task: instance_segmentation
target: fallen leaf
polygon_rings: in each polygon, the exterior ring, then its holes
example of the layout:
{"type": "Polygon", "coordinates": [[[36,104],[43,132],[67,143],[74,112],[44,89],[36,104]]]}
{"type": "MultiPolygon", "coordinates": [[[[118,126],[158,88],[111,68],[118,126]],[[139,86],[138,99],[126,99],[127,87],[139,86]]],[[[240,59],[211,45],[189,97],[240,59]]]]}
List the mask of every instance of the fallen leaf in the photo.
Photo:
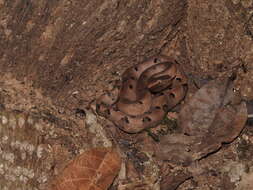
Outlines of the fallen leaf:
{"type": "MultiPolygon", "coordinates": [[[[220,149],[223,143],[230,143],[238,136],[244,127],[247,120],[247,111],[246,104],[238,98],[237,93],[234,92],[232,82],[228,79],[223,80],[219,79],[210,82],[205,85],[194,94],[183,107],[179,114],[178,125],[181,129],[179,132],[162,137],[155,150],[156,157],[160,160],[166,161],[175,166],[182,166],[187,169],[194,165],[199,160],[204,158],[210,154],[215,152],[220,149]]],[[[161,189],[175,189],[187,179],[195,175],[191,171],[188,175],[176,177],[172,173],[167,174],[162,172],[163,181],[161,183],[161,189]]]]}
{"type": "Polygon", "coordinates": [[[172,164],[186,166],[190,165],[192,163],[193,159],[192,145],[199,140],[195,137],[185,136],[187,135],[181,134],[173,134],[171,135],[165,136],[161,138],[160,142],[155,150],[156,157],[160,160],[165,160],[172,164]]]}
{"type": "Polygon", "coordinates": [[[205,85],[195,93],[183,107],[179,114],[178,122],[179,126],[183,131],[179,134],[172,134],[163,138],[158,145],[156,152],[157,157],[162,160],[167,160],[175,164],[189,166],[193,161],[198,160],[213,152],[217,151],[222,145],[222,143],[230,143],[240,134],[247,120],[247,110],[245,102],[238,101],[238,95],[233,90],[233,83],[228,79],[216,79],[218,80],[211,81],[205,85]]]}
{"type": "Polygon", "coordinates": [[[196,92],[183,107],[179,114],[179,124],[182,128],[184,133],[190,135],[199,135],[208,132],[209,128],[215,117],[217,112],[218,108],[222,106],[223,101],[226,94],[228,82],[227,80],[223,81],[218,80],[214,80],[209,82],[196,92]]]}
{"type": "Polygon", "coordinates": [[[73,160],[69,163],[60,176],[58,176],[53,183],[51,190],[107,190],[120,170],[121,163],[121,159],[116,151],[110,148],[95,148],[85,152],[78,156],[73,160]]]}

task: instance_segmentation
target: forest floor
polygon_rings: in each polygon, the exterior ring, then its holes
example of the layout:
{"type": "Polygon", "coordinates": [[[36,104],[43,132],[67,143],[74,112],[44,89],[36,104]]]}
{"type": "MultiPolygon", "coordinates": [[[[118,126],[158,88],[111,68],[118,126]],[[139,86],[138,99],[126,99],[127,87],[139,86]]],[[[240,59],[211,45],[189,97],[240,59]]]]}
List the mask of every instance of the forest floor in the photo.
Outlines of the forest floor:
{"type": "MultiPolygon", "coordinates": [[[[204,156],[197,157],[188,162],[181,162],[180,158],[185,159],[184,154],[179,149],[186,146],[175,142],[165,142],[172,146],[179,147],[174,150],[183,155],[165,161],[156,157],[155,150],[163,142],[162,138],[168,138],[176,137],[180,130],[177,120],[183,107],[187,105],[195,94],[216,79],[227,78],[233,78],[233,91],[237,92],[242,102],[253,100],[253,1],[249,0],[204,1],[190,0],[187,4],[187,11],[183,14],[184,18],[177,27],[176,32],[168,32],[171,36],[158,41],[155,45],[153,50],[147,42],[152,41],[152,36],[148,39],[142,39],[147,43],[134,48],[134,33],[130,33],[131,37],[121,43],[125,45],[117,52],[118,45],[108,45],[111,37],[109,31],[106,35],[90,31],[84,38],[81,28],[76,27],[74,37],[71,31],[59,32],[64,27],[73,27],[71,17],[75,18],[75,25],[86,25],[84,21],[85,15],[81,16],[82,11],[76,4],[71,12],[64,11],[68,5],[67,1],[54,12],[54,4],[43,5],[48,12],[52,11],[55,19],[60,11],[65,13],[60,16],[66,16],[66,22],[56,19],[51,25],[41,24],[41,28],[32,28],[37,22],[34,11],[29,12],[29,3],[17,8],[20,12],[16,16],[22,24],[22,19],[27,20],[26,25],[18,27],[25,35],[18,36],[19,31],[15,31],[13,26],[7,24],[8,15],[11,8],[6,8],[0,16],[0,30],[4,35],[0,37],[0,103],[1,107],[0,152],[5,156],[0,156],[0,190],[5,186],[12,190],[24,182],[29,182],[29,186],[23,184],[22,188],[39,189],[45,189],[53,178],[59,174],[69,161],[79,154],[91,148],[101,146],[117,146],[124,160],[123,170],[110,189],[148,189],[181,190],[253,190],[253,129],[250,123],[240,126],[234,139],[222,142],[209,152],[205,150],[204,156]],[[157,53],[175,58],[183,69],[188,79],[188,90],[185,100],[177,107],[168,113],[169,123],[163,123],[153,130],[143,132],[139,134],[127,134],[123,132],[106,119],[96,114],[94,110],[94,101],[104,92],[112,89],[116,81],[121,79],[121,74],[128,68],[157,53]],[[23,118],[28,127],[18,129],[12,126],[18,125],[19,118],[23,118]],[[100,38],[101,46],[92,43],[96,38],[100,38]],[[35,145],[30,153],[25,147],[29,145],[35,145]],[[87,44],[79,45],[79,40],[85,41],[87,37],[87,44]],[[9,160],[10,152],[14,154],[14,161],[9,160]],[[18,166],[22,168],[21,173],[16,174],[18,166]],[[4,123],[3,115],[7,117],[8,124],[4,123]],[[26,51],[31,52],[31,56],[27,55],[26,51]],[[39,38],[43,43],[36,42],[39,38]],[[13,117],[15,124],[10,122],[13,117]],[[78,52],[74,49],[78,45],[78,52]],[[161,134],[162,129],[167,132],[161,134]],[[27,170],[31,173],[30,178],[27,170]],[[23,18],[17,17],[21,14],[23,18]],[[55,60],[58,64],[53,64],[55,60]]],[[[101,16],[92,20],[100,31],[106,31],[107,26],[101,25],[100,21],[103,16],[101,12],[101,16]]],[[[114,38],[127,38],[113,34],[114,44],[118,44],[114,38]]],[[[162,37],[162,31],[158,30],[156,38],[162,37]]],[[[118,23],[107,27],[115,29],[118,23]]],[[[0,0],[0,7],[4,4],[4,0],[0,0]]],[[[215,137],[209,143],[214,145],[215,137]]],[[[162,19],[160,25],[167,23],[162,19]]],[[[199,121],[203,121],[200,114],[199,121]]],[[[173,150],[167,152],[172,155],[173,150]]]]}

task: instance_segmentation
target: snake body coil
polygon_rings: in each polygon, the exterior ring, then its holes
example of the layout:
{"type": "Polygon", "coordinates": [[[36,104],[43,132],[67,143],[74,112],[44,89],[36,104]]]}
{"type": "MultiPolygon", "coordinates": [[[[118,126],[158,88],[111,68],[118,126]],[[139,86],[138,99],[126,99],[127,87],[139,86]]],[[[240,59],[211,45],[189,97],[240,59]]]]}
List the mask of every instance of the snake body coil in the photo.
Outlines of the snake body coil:
{"type": "Polygon", "coordinates": [[[180,69],[176,61],[170,58],[159,55],[161,56],[156,56],[134,66],[129,68],[123,73],[120,87],[112,91],[101,96],[97,101],[97,113],[111,121],[122,130],[128,133],[137,133],[142,131],[142,130],[154,127],[160,123],[164,118],[169,110],[170,110],[184,98],[187,90],[187,78],[180,69]]]}

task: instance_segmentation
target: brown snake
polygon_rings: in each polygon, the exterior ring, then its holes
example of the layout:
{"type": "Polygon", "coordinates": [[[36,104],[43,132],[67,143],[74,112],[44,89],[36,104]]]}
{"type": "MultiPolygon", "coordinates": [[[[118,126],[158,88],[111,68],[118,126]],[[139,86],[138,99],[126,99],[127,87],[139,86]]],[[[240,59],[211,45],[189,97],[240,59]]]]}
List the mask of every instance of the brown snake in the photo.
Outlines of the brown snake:
{"type": "Polygon", "coordinates": [[[174,59],[160,55],[151,58],[143,62],[129,68],[123,73],[122,78],[121,85],[110,93],[107,93],[98,98],[96,106],[96,110],[98,114],[110,120],[111,121],[122,130],[128,133],[137,133],[142,131],[142,130],[154,127],[160,123],[164,118],[169,110],[176,106],[185,96],[187,89],[187,78],[180,69],[178,64],[174,59]]]}

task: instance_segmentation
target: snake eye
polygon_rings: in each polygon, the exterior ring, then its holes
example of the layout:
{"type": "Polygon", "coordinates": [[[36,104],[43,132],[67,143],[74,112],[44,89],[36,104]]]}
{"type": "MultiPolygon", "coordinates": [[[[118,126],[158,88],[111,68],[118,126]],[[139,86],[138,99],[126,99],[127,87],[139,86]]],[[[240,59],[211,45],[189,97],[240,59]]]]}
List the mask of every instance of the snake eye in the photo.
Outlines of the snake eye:
{"type": "Polygon", "coordinates": [[[145,117],[142,119],[143,123],[148,122],[152,121],[151,120],[151,118],[147,117],[145,117]]]}
{"type": "Polygon", "coordinates": [[[134,67],[135,71],[138,71],[138,67],[134,67]]]}
{"type": "Polygon", "coordinates": [[[132,89],[133,89],[133,85],[129,85],[129,88],[132,89]]]}

